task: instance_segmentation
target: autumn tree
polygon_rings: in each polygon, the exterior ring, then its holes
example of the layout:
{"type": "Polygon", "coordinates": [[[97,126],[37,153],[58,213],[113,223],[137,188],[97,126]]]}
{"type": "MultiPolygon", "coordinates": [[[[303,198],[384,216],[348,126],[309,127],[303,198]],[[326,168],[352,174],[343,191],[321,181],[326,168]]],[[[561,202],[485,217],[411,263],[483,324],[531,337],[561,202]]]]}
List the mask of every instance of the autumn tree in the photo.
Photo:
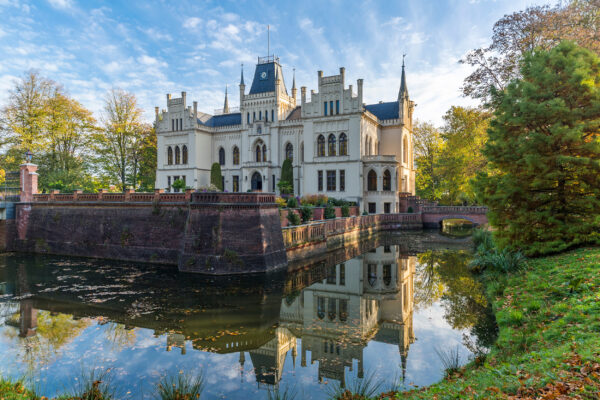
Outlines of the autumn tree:
{"type": "Polygon", "coordinates": [[[102,131],[94,135],[94,145],[98,158],[98,162],[104,172],[114,179],[118,180],[122,190],[130,186],[135,189],[138,185],[137,179],[139,171],[139,150],[143,141],[143,128],[141,120],[142,110],[138,108],[135,95],[119,89],[113,89],[106,95],[102,119],[102,131]]]}
{"type": "Polygon", "coordinates": [[[489,130],[489,138],[483,152],[489,162],[490,173],[479,174],[476,184],[478,194],[489,208],[488,218],[495,228],[495,236],[500,247],[523,250],[528,256],[564,250],[576,245],[600,242],[600,98],[600,59],[597,55],[570,42],[564,42],[550,51],[540,49],[526,55],[519,71],[520,79],[513,80],[504,91],[494,91],[497,108],[489,130]]]}
{"type": "Polygon", "coordinates": [[[561,40],[568,39],[576,42],[581,46],[600,54],[600,0],[572,0],[565,3],[560,3],[554,7],[546,6],[533,6],[521,11],[506,15],[495,23],[493,29],[492,42],[489,46],[476,49],[467,54],[461,61],[476,68],[474,72],[466,78],[462,89],[465,95],[487,101],[491,100],[490,89],[503,90],[512,79],[519,77],[519,63],[525,53],[532,51],[537,48],[550,49],[557,45],[561,40]]]}
{"type": "Polygon", "coordinates": [[[421,197],[430,200],[440,200],[442,195],[441,178],[438,167],[440,155],[444,145],[440,131],[432,123],[416,121],[413,127],[414,151],[415,162],[417,167],[416,182],[416,194],[421,197]]]}
{"type": "Polygon", "coordinates": [[[138,183],[137,186],[145,190],[153,190],[154,188],[156,177],[157,155],[157,139],[155,127],[147,124],[142,124],[140,145],[134,156],[135,162],[137,166],[135,169],[137,171],[135,179],[138,183]]]}
{"type": "Polygon", "coordinates": [[[482,153],[483,147],[487,139],[487,130],[490,116],[488,112],[475,108],[453,106],[447,112],[444,117],[445,124],[441,134],[444,144],[439,155],[436,175],[440,181],[440,188],[443,193],[441,197],[443,202],[447,204],[474,203],[476,199],[471,180],[486,167],[486,160],[482,153]]]}

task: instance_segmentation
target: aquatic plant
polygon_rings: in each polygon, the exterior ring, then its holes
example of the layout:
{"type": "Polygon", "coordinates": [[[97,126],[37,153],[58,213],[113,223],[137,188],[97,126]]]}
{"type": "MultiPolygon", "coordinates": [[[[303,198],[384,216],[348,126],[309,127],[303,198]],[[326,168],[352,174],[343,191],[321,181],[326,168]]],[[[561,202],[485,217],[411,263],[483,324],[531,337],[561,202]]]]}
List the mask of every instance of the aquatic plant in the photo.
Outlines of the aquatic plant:
{"type": "Polygon", "coordinates": [[[168,375],[162,378],[158,383],[155,391],[157,399],[164,400],[192,400],[199,399],[203,390],[205,385],[204,373],[201,371],[198,375],[194,375],[181,372],[176,375],[168,375]]]}
{"type": "Polygon", "coordinates": [[[364,377],[351,380],[350,381],[346,388],[339,383],[335,383],[328,385],[326,391],[330,399],[340,400],[358,398],[360,399],[365,398],[370,398],[376,396],[381,391],[381,387],[385,384],[382,380],[376,379],[375,374],[368,371],[364,377]]]}
{"type": "Polygon", "coordinates": [[[458,345],[454,348],[450,348],[449,350],[445,351],[437,347],[434,348],[435,353],[437,354],[443,366],[444,371],[447,376],[451,376],[460,369],[462,363],[460,353],[460,348],[458,345]]]}
{"type": "Polygon", "coordinates": [[[108,400],[116,398],[114,387],[111,386],[112,376],[111,369],[92,368],[87,371],[82,371],[81,378],[77,379],[74,388],[65,395],[60,397],[61,399],[78,400],[108,400]]]}
{"type": "Polygon", "coordinates": [[[278,387],[272,389],[268,389],[267,394],[267,400],[295,400],[297,393],[296,387],[292,387],[286,386],[283,391],[278,387]]]}

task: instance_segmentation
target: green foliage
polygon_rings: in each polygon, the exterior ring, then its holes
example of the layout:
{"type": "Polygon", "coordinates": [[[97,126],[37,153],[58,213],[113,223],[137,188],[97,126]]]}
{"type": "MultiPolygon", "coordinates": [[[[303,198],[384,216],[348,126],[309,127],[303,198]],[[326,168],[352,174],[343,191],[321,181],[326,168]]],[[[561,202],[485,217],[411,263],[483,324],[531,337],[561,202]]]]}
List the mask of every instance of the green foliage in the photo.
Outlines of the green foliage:
{"type": "Polygon", "coordinates": [[[363,211],[362,215],[364,216],[369,215],[368,211],[364,210],[366,211],[363,211]]]}
{"type": "Polygon", "coordinates": [[[300,210],[301,214],[302,222],[305,223],[306,223],[312,220],[313,214],[313,212],[312,207],[305,205],[303,205],[300,210]]]}
{"type": "Polygon", "coordinates": [[[287,217],[289,224],[295,226],[295,225],[299,225],[301,222],[300,216],[293,210],[289,210],[287,216],[287,217]]]}
{"type": "Polygon", "coordinates": [[[480,252],[484,252],[489,251],[494,249],[495,247],[493,240],[493,236],[489,230],[482,228],[473,229],[472,238],[474,245],[474,250],[479,250],[480,252]]]}
{"type": "Polygon", "coordinates": [[[327,390],[329,398],[337,400],[350,399],[368,399],[377,395],[384,383],[383,381],[376,379],[375,374],[371,372],[367,372],[363,378],[356,378],[349,381],[346,388],[336,382],[329,385],[326,390],[327,390]]]}
{"type": "Polygon", "coordinates": [[[495,93],[497,108],[489,130],[489,139],[483,151],[490,164],[489,173],[479,173],[476,182],[477,193],[489,208],[488,219],[496,229],[494,235],[499,247],[515,251],[521,249],[527,255],[537,255],[560,251],[587,243],[600,243],[600,182],[600,144],[598,127],[600,122],[600,57],[567,41],[549,51],[537,51],[527,54],[521,65],[521,79],[513,80],[504,91],[495,93]]]}
{"type": "Polygon", "coordinates": [[[443,366],[446,378],[447,377],[451,376],[459,370],[463,363],[460,354],[460,347],[456,346],[447,350],[442,349],[434,346],[434,350],[441,362],[443,366]]]}
{"type": "Polygon", "coordinates": [[[223,186],[221,168],[219,163],[213,163],[211,167],[211,185],[214,185],[219,191],[223,191],[223,186]]]}
{"type": "Polygon", "coordinates": [[[517,271],[523,267],[526,261],[526,259],[521,252],[514,252],[507,249],[497,250],[498,249],[484,250],[482,244],[478,251],[476,257],[471,261],[471,266],[478,270],[490,269],[505,273],[513,272],[517,271]]]}
{"type": "Polygon", "coordinates": [[[324,206],[326,205],[328,201],[328,197],[325,195],[320,194],[318,195],[306,195],[301,198],[301,204],[305,205],[320,206],[324,206]]]}
{"type": "Polygon", "coordinates": [[[414,213],[413,207],[411,206],[409,206],[407,210],[408,213],[414,213]]]}
{"type": "Polygon", "coordinates": [[[341,207],[341,213],[342,217],[349,217],[349,213],[350,209],[348,204],[343,204],[341,207]]]}
{"type": "Polygon", "coordinates": [[[328,203],[325,208],[324,213],[324,219],[333,219],[336,217],[335,214],[335,209],[332,204],[328,203]]]}
{"type": "Polygon", "coordinates": [[[280,197],[276,197],[275,202],[278,206],[279,209],[287,207],[287,203],[285,199],[280,197]]]}
{"type": "Polygon", "coordinates": [[[281,388],[278,384],[275,388],[267,390],[267,400],[294,400],[297,396],[297,390],[293,387],[286,386],[284,390],[281,390],[281,388]]]}
{"type": "Polygon", "coordinates": [[[199,399],[204,389],[205,383],[204,375],[202,372],[197,375],[193,375],[184,373],[180,373],[175,376],[164,376],[156,386],[155,395],[156,398],[162,400],[195,400],[199,399]]]}
{"type": "Polygon", "coordinates": [[[293,168],[291,160],[286,158],[282,164],[281,173],[281,178],[278,186],[282,194],[293,194],[293,168]]]}
{"type": "Polygon", "coordinates": [[[172,184],[172,188],[178,190],[185,190],[186,188],[186,183],[182,180],[184,179],[176,179],[172,184]]]}
{"type": "Polygon", "coordinates": [[[298,206],[298,202],[296,198],[292,196],[293,197],[289,197],[287,201],[287,207],[290,208],[297,208],[298,206]]]}

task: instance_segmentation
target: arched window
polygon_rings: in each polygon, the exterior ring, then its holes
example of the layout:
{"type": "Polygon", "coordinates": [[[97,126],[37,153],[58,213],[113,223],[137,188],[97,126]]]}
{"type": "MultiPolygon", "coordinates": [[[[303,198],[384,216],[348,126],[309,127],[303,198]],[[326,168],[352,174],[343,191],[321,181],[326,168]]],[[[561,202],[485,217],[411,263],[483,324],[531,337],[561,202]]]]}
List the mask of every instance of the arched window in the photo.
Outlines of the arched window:
{"type": "Polygon", "coordinates": [[[386,169],[383,174],[383,190],[388,191],[392,190],[391,189],[391,173],[386,169]]]}
{"type": "Polygon", "coordinates": [[[180,164],[181,162],[181,155],[179,146],[176,146],[175,149],[175,164],[180,164]]]}
{"type": "Polygon", "coordinates": [[[377,175],[375,171],[374,170],[370,170],[368,174],[368,191],[377,191],[377,175]]]}
{"type": "Polygon", "coordinates": [[[365,139],[364,155],[369,155],[369,142],[368,137],[366,138],[365,139]]]}
{"type": "Polygon", "coordinates": [[[403,143],[403,161],[404,163],[408,163],[408,141],[406,136],[404,136],[403,143]]]}
{"type": "Polygon", "coordinates": [[[184,164],[188,164],[188,150],[186,145],[183,145],[182,150],[182,163],[184,164]]]}
{"type": "Polygon", "coordinates": [[[171,147],[169,146],[167,150],[167,161],[168,165],[172,165],[173,163],[173,151],[171,147]]]}
{"type": "Polygon", "coordinates": [[[267,160],[267,147],[265,143],[262,148],[262,158],[263,162],[266,162],[267,160]]]}
{"type": "Polygon", "coordinates": [[[256,145],[255,152],[255,161],[257,162],[261,162],[261,148],[260,143],[256,145]]]}
{"type": "Polygon", "coordinates": [[[293,161],[293,145],[290,143],[289,142],[286,146],[285,151],[285,157],[291,161],[293,161]]]}
{"type": "Polygon", "coordinates": [[[344,156],[347,155],[348,150],[347,147],[347,137],[345,133],[341,133],[340,137],[339,138],[339,154],[340,156],[344,156]]]}
{"type": "Polygon", "coordinates": [[[325,139],[323,135],[319,135],[317,142],[317,155],[320,156],[325,156],[325,139]]]}
{"type": "Polygon", "coordinates": [[[221,146],[219,149],[219,164],[223,166],[224,164],[225,166],[225,152],[223,148],[221,146]]]}
{"type": "Polygon", "coordinates": [[[334,134],[330,134],[328,138],[328,155],[331,156],[335,156],[336,154],[336,137],[334,134]]]}
{"type": "Polygon", "coordinates": [[[239,165],[239,148],[236,146],[234,146],[233,151],[233,164],[235,165],[239,165]]]}
{"type": "Polygon", "coordinates": [[[304,146],[303,142],[301,142],[300,149],[300,161],[303,162],[304,162],[304,146]]]}

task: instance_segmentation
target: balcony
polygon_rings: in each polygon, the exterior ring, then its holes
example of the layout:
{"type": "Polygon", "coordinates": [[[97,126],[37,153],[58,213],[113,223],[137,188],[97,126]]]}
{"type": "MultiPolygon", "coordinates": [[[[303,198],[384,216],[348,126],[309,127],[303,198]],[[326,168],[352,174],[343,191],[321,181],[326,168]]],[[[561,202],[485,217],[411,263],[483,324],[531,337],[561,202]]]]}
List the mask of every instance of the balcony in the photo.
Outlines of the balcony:
{"type": "Polygon", "coordinates": [[[388,163],[392,162],[395,163],[397,162],[396,157],[395,155],[371,155],[367,156],[362,156],[361,159],[364,163],[379,163],[383,162],[388,163]]]}

